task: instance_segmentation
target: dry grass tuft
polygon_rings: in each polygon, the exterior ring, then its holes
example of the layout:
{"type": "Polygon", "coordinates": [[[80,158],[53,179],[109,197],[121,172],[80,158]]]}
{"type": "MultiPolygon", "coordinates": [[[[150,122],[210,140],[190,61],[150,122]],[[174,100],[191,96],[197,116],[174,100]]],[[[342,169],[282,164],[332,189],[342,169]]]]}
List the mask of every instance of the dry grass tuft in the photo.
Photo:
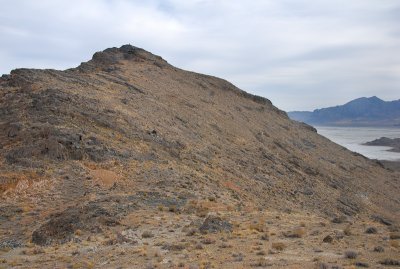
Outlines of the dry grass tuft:
{"type": "Polygon", "coordinates": [[[282,250],[286,249],[286,245],[282,242],[273,242],[271,245],[272,248],[279,251],[284,251],[282,250]]]}
{"type": "Polygon", "coordinates": [[[283,232],[283,235],[288,238],[300,238],[304,237],[305,233],[305,229],[301,227],[299,228],[297,228],[291,231],[289,231],[283,232]]]}

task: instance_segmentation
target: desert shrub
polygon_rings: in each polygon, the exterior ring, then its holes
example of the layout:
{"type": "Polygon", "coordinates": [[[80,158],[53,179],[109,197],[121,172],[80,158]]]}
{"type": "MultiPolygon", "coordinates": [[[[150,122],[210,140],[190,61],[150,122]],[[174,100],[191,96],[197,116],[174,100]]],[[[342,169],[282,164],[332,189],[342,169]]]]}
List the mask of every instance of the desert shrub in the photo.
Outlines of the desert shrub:
{"type": "Polygon", "coordinates": [[[352,234],[350,227],[351,226],[347,226],[343,231],[343,233],[347,236],[353,235],[352,234]]]}
{"type": "Polygon", "coordinates": [[[375,249],[372,251],[376,252],[380,252],[378,253],[384,252],[384,248],[381,246],[377,246],[373,248],[375,249]]]}
{"type": "Polygon", "coordinates": [[[400,260],[396,260],[388,258],[383,260],[379,263],[383,265],[396,266],[400,266],[400,260]]]}
{"type": "Polygon", "coordinates": [[[196,229],[192,228],[193,229],[189,229],[186,234],[188,236],[192,236],[196,234],[196,229]]]}
{"type": "Polygon", "coordinates": [[[392,240],[390,243],[390,247],[391,246],[395,248],[400,248],[400,243],[397,241],[392,240]]]}
{"type": "Polygon", "coordinates": [[[349,250],[344,253],[345,258],[350,259],[356,259],[358,255],[357,252],[356,252],[352,250],[349,250]]]}
{"type": "Polygon", "coordinates": [[[329,269],[330,267],[328,264],[324,263],[319,263],[317,266],[318,269],[329,269]]]}
{"type": "Polygon", "coordinates": [[[179,210],[176,205],[173,205],[169,206],[168,210],[169,212],[178,213],[179,211],[179,210]]]}
{"type": "Polygon", "coordinates": [[[276,250],[281,251],[283,251],[286,247],[286,245],[282,242],[275,242],[271,244],[271,247],[276,250]]]}
{"type": "Polygon", "coordinates": [[[212,196],[209,196],[208,199],[209,201],[214,202],[216,201],[216,197],[212,196]]]}
{"type": "Polygon", "coordinates": [[[354,264],[358,267],[369,268],[369,264],[364,262],[357,262],[354,264]]]}
{"type": "Polygon", "coordinates": [[[181,251],[185,249],[187,247],[183,244],[166,244],[162,246],[162,249],[170,251],[181,251]]]}
{"type": "Polygon", "coordinates": [[[249,226],[250,231],[251,230],[254,230],[260,232],[267,232],[268,230],[266,226],[265,225],[265,220],[264,222],[261,218],[260,220],[252,222],[249,226]]]}
{"type": "Polygon", "coordinates": [[[264,233],[263,236],[262,234],[260,239],[262,240],[269,241],[269,234],[268,233],[264,233]]]}
{"type": "Polygon", "coordinates": [[[261,258],[255,262],[251,263],[250,266],[253,267],[264,267],[268,266],[268,264],[266,260],[262,258],[261,258]]]}
{"type": "Polygon", "coordinates": [[[194,248],[198,250],[204,249],[203,248],[203,246],[199,243],[197,244],[196,244],[194,248]]]}
{"type": "Polygon", "coordinates": [[[204,234],[206,233],[210,233],[223,232],[221,231],[228,232],[232,232],[232,224],[225,220],[224,220],[217,216],[208,216],[204,221],[202,225],[199,227],[199,231],[204,234]]]}
{"type": "Polygon", "coordinates": [[[229,244],[223,243],[218,247],[224,249],[228,248],[232,248],[233,246],[229,244]]]}
{"type": "Polygon", "coordinates": [[[302,238],[305,234],[305,229],[303,228],[297,228],[291,231],[288,231],[283,233],[284,236],[290,238],[302,238]]]}
{"type": "Polygon", "coordinates": [[[201,241],[202,243],[207,245],[212,244],[216,243],[215,242],[215,240],[211,238],[207,237],[208,238],[205,238],[201,241]]]}
{"type": "Polygon", "coordinates": [[[41,254],[45,253],[44,249],[40,247],[36,247],[32,250],[32,254],[34,255],[41,254]]]}
{"type": "Polygon", "coordinates": [[[234,257],[234,261],[239,262],[243,261],[244,257],[245,256],[241,253],[234,253],[233,252],[232,257],[234,257]]]}
{"type": "Polygon", "coordinates": [[[400,232],[400,225],[392,225],[394,224],[390,225],[387,227],[390,233],[391,232],[400,232]]]}
{"type": "Polygon", "coordinates": [[[150,238],[154,237],[153,233],[149,231],[144,231],[142,234],[142,238],[150,238]]]}
{"type": "Polygon", "coordinates": [[[193,213],[195,214],[199,217],[206,217],[209,212],[209,208],[201,203],[197,202],[198,201],[191,200],[186,207],[185,211],[187,212],[185,213],[193,213]]]}
{"type": "Polygon", "coordinates": [[[365,232],[365,233],[370,234],[376,234],[378,232],[377,228],[373,227],[368,227],[365,232]]]}
{"type": "Polygon", "coordinates": [[[341,217],[336,217],[332,219],[332,223],[340,224],[346,222],[347,220],[348,219],[344,216],[339,216],[341,217]]]}
{"type": "Polygon", "coordinates": [[[399,239],[400,239],[400,233],[398,232],[394,232],[390,233],[390,239],[394,240],[399,239]]]}
{"type": "Polygon", "coordinates": [[[265,256],[267,253],[263,250],[261,250],[257,252],[256,255],[261,256],[265,256]]]}

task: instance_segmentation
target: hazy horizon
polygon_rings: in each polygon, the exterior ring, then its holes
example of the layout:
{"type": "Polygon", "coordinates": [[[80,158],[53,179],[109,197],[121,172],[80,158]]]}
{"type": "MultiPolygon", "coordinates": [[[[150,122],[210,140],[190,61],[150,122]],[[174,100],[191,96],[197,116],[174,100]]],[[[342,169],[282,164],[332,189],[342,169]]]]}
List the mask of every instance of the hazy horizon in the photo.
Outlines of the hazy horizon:
{"type": "Polygon", "coordinates": [[[0,14],[0,74],[7,74],[14,68],[47,68],[64,69],[74,67],[90,59],[94,52],[129,43],[161,56],[177,67],[226,79],[245,91],[268,98],[278,107],[287,111],[310,111],[319,108],[341,105],[356,98],[375,96],[388,101],[399,99],[400,71],[400,2],[396,0],[313,1],[309,0],[254,1],[164,0],[137,1],[119,0],[93,0],[72,2],[64,0],[22,1],[10,1],[0,0],[1,7],[0,14]]]}

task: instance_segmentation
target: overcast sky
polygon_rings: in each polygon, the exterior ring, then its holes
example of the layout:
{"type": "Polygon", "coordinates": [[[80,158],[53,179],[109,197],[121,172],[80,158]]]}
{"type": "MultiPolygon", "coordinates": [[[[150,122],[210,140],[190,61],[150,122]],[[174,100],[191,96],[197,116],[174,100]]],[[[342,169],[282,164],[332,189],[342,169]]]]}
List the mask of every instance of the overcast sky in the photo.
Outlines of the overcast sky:
{"type": "Polygon", "coordinates": [[[94,52],[107,48],[129,43],[159,55],[177,67],[224,78],[246,91],[269,98],[278,107],[285,110],[307,110],[341,104],[358,97],[375,95],[385,100],[400,99],[400,0],[394,0],[214,0],[152,0],[148,1],[124,0],[0,0],[0,74],[6,74],[17,67],[48,68],[64,69],[77,66],[80,62],[89,60],[94,52]]]}

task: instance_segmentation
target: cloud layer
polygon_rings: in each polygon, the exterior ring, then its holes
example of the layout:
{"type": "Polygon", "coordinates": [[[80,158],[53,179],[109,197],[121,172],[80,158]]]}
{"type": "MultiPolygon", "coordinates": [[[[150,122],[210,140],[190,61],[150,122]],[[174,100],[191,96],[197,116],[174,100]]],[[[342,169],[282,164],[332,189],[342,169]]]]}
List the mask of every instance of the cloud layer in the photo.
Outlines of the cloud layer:
{"type": "Polygon", "coordinates": [[[87,0],[83,1],[49,0],[34,1],[30,0],[10,1],[0,0],[0,73],[9,73],[13,68],[23,67],[63,69],[76,66],[81,62],[88,60],[95,51],[128,43],[141,47],[161,56],[178,67],[225,78],[245,90],[271,99],[275,105],[286,110],[303,110],[340,104],[358,97],[375,95],[388,100],[400,98],[400,2],[396,0],[321,0],[317,1],[307,0],[218,0],[152,0],[148,1],[124,0],[87,0]]]}

